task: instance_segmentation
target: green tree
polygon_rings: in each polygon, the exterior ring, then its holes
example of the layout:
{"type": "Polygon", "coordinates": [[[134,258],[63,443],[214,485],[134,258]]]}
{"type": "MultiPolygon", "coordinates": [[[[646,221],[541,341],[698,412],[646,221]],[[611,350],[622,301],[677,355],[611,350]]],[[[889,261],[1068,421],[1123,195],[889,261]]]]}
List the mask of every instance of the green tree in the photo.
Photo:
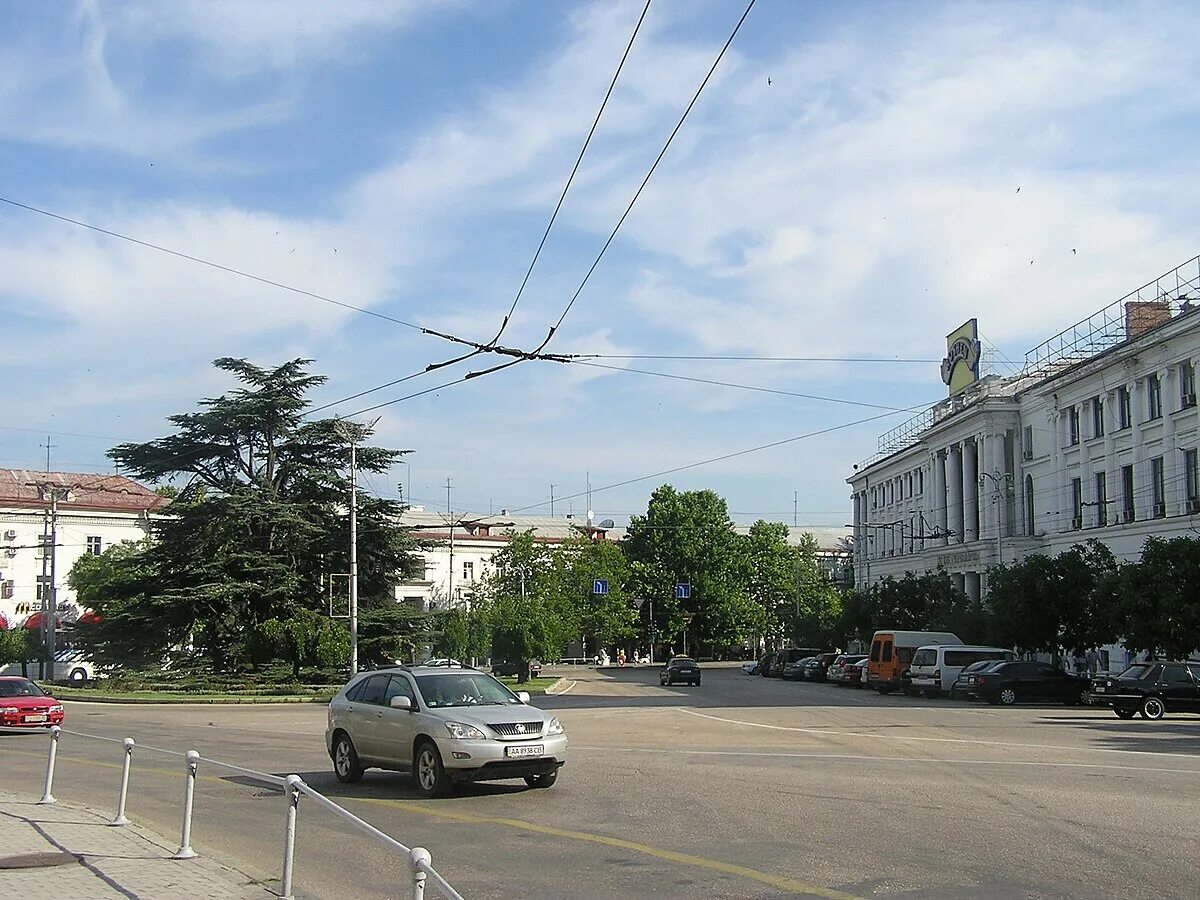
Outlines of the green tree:
{"type": "Polygon", "coordinates": [[[1151,538],[1145,544],[1140,561],[1122,567],[1113,594],[1117,602],[1117,622],[1127,647],[1135,652],[1146,651],[1176,659],[1187,659],[1200,644],[1200,541],[1192,538],[1161,539],[1151,538]]]}
{"type": "MultiPolygon", "coordinates": [[[[68,583],[74,591],[80,607],[94,611],[99,617],[75,624],[73,639],[76,645],[98,664],[123,667],[148,665],[162,656],[160,641],[144,633],[144,629],[153,628],[149,612],[157,606],[154,597],[154,568],[148,561],[149,541],[124,541],[111,546],[99,555],[84,554],[77,559],[67,576],[68,583]]],[[[181,630],[175,634],[181,641],[186,635],[181,630]]]]}
{"type": "Polygon", "coordinates": [[[763,625],[759,606],[751,601],[741,578],[747,567],[742,560],[743,545],[733,527],[725,501],[711,490],[677,492],[671,485],[662,485],[652,493],[646,515],[631,518],[624,546],[632,568],[635,595],[653,600],[658,633],[669,643],[682,647],[685,640],[691,648],[705,643],[718,654],[754,635],[763,625]],[[680,582],[691,585],[691,599],[677,602],[673,587],[680,582]],[[685,639],[684,621],[689,620],[685,639]]]}
{"type": "Polygon", "coordinates": [[[34,630],[23,628],[0,629],[0,667],[16,663],[21,664],[23,676],[28,677],[28,662],[43,660],[47,658],[46,649],[34,630]]]}
{"type": "Polygon", "coordinates": [[[348,630],[339,623],[320,613],[299,607],[288,619],[270,619],[261,625],[262,636],[274,644],[276,653],[291,663],[293,668],[293,678],[299,680],[301,667],[315,667],[330,668],[343,665],[348,661],[350,647],[348,630]]]}
{"type": "Polygon", "coordinates": [[[580,635],[589,638],[588,646],[596,649],[615,645],[633,639],[636,633],[637,614],[628,588],[631,578],[629,562],[619,545],[608,541],[599,541],[580,535],[559,546],[556,551],[563,565],[560,586],[563,609],[576,608],[566,619],[576,624],[580,635]],[[593,593],[593,582],[598,579],[608,581],[608,594],[598,595],[593,593]]]}
{"type": "Polygon", "coordinates": [[[752,525],[748,535],[742,540],[743,546],[744,580],[749,598],[758,609],[762,635],[770,640],[779,642],[786,629],[789,608],[795,598],[797,610],[800,601],[796,598],[799,559],[795,549],[789,545],[787,525],[759,520],[752,525]]]}
{"type": "MultiPolygon", "coordinates": [[[[149,442],[120,444],[108,454],[134,477],[153,483],[169,480],[182,486],[169,514],[154,524],[154,542],[127,562],[138,574],[102,600],[95,645],[106,644],[103,655],[151,658],[190,640],[217,670],[237,670],[261,661],[271,642],[261,640],[264,622],[291,620],[300,609],[321,610],[328,574],[348,571],[347,479],[350,438],[358,441],[357,464],[363,473],[386,473],[402,453],[365,445],[370,430],[334,419],[305,420],[308,393],[327,379],[308,372],[309,360],[296,359],[274,368],[262,368],[242,359],[216,359],[215,367],[236,377],[242,386],[224,395],[201,401],[201,411],[170,416],[175,433],[149,442]]],[[[394,605],[394,584],[409,568],[412,544],[394,522],[401,508],[395,502],[359,493],[359,602],[365,618],[374,609],[394,605]]],[[[380,628],[397,621],[383,613],[380,628]]]]}
{"type": "Polygon", "coordinates": [[[796,646],[829,647],[840,645],[842,636],[839,627],[842,610],[842,596],[829,581],[819,559],[819,546],[812,533],[805,533],[793,554],[795,569],[794,607],[790,609],[790,634],[796,646]]]}

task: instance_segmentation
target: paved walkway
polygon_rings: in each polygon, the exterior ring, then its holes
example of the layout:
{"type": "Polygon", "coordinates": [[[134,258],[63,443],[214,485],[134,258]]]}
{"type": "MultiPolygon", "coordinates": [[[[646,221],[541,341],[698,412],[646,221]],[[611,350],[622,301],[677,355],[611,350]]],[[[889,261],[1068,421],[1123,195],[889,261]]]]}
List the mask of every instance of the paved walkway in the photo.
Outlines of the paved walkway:
{"type": "Polygon", "coordinates": [[[267,900],[276,895],[244,874],[204,856],[184,861],[170,858],[177,848],[168,840],[136,826],[112,827],[107,824],[111,818],[62,801],[42,807],[29,799],[0,793],[0,897],[27,900],[104,900],[111,898],[218,898],[224,900],[267,900]],[[36,854],[42,861],[59,863],[28,868],[9,868],[23,861],[12,858],[36,854]]]}

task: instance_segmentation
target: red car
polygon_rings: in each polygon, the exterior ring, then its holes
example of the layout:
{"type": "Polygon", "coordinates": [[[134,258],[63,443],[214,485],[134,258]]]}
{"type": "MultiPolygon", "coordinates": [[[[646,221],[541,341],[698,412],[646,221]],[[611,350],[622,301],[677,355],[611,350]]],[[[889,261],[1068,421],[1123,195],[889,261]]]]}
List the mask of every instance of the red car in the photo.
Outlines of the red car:
{"type": "Polygon", "coordinates": [[[64,718],[64,706],[26,677],[0,676],[0,726],[22,728],[47,728],[53,725],[61,725],[64,718]]]}

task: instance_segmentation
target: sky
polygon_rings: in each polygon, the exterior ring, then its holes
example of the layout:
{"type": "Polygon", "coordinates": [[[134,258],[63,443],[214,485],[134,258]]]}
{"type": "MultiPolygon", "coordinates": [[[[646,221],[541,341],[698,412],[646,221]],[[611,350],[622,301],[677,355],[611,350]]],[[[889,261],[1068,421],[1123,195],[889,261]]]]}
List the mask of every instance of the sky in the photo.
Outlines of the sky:
{"type": "MultiPolygon", "coordinates": [[[[850,465],[875,453],[877,437],[945,394],[938,367],[949,331],[976,316],[995,372],[1013,371],[1030,348],[1200,252],[1199,64],[1183,36],[1200,33],[1200,6],[1183,3],[848,3],[759,0],[547,349],[611,368],[535,361],[462,382],[494,357],[422,373],[458,351],[423,328],[487,342],[510,307],[642,10],[643,2],[348,0],[0,3],[0,197],[264,279],[220,270],[3,202],[0,226],[0,467],[45,468],[47,435],[55,471],[110,471],[109,446],[168,434],[166,419],[234,386],[210,361],[236,355],[266,366],[302,356],[329,379],[313,398],[329,414],[377,421],[376,442],[414,452],[368,490],[445,509],[448,477],[454,511],[548,513],[552,484],[557,516],[586,514],[588,483],[597,520],[640,513],[657,484],[718,490],[739,522],[763,518],[825,526],[850,522],[850,465]],[[412,374],[410,381],[345,402],[333,402],[412,374]],[[802,357],[798,362],[663,357],[802,357]],[[771,443],[767,449],[657,475],[771,443]],[[366,409],[451,382],[416,398],[366,409]]],[[[535,348],[570,301],[745,8],[745,0],[653,0],[502,343],[535,348]]]]}

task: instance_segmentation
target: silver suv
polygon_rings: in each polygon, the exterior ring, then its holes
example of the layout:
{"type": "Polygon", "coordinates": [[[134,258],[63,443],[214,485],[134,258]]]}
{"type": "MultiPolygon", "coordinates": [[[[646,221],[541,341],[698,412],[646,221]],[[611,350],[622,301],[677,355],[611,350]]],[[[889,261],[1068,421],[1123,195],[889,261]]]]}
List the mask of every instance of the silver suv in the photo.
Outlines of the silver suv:
{"type": "Polygon", "coordinates": [[[329,706],[326,744],[339,782],[359,782],[366,767],[412,772],[417,791],[426,798],[447,795],[454,782],[523,778],[530,787],[543,788],[553,785],[566,756],[567,740],[560,720],[528,705],[528,693],[515,694],[489,675],[468,667],[399,667],[360,673],[335,695],[329,706]]]}

